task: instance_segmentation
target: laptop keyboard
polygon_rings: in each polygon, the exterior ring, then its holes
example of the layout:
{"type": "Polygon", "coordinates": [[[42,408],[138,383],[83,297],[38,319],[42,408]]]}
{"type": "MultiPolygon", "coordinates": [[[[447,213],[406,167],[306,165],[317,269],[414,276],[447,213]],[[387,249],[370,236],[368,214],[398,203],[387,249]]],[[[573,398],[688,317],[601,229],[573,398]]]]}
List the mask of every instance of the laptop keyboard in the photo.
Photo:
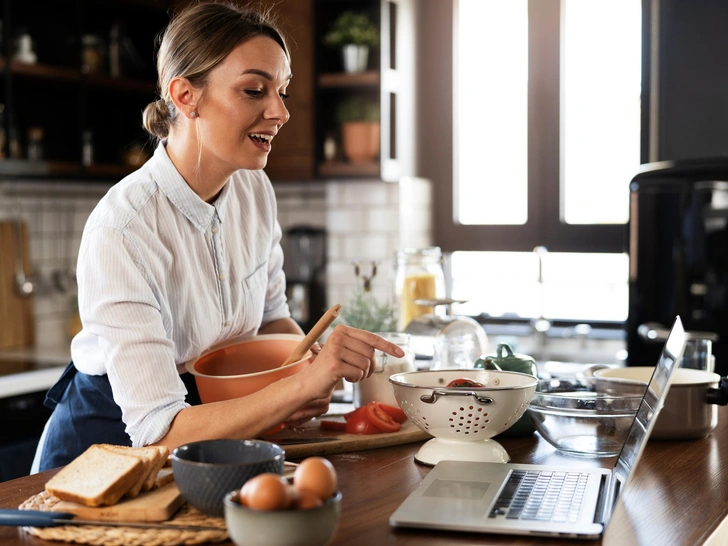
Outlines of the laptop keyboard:
{"type": "Polygon", "coordinates": [[[489,515],[493,518],[499,515],[505,515],[507,519],[515,519],[560,522],[577,522],[588,479],[588,474],[572,472],[532,471],[514,470],[489,515]]]}

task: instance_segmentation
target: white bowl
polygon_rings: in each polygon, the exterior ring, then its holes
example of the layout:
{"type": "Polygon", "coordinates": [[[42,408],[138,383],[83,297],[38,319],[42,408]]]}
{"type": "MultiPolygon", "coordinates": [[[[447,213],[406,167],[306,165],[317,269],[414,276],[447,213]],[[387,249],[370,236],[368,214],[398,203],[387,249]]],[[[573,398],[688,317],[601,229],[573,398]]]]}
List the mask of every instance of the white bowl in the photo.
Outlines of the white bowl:
{"type": "Polygon", "coordinates": [[[338,528],[342,493],[338,492],[319,507],[307,509],[267,510],[253,510],[239,503],[239,491],[235,490],[227,494],[224,499],[225,519],[227,528],[232,541],[238,546],[325,546],[331,543],[338,528]]]}
{"type": "Polygon", "coordinates": [[[415,457],[420,462],[433,465],[442,460],[507,462],[510,458],[505,449],[492,438],[511,427],[525,412],[536,388],[537,379],[530,375],[513,372],[468,369],[411,372],[393,375],[390,379],[398,403],[413,424],[435,437],[423,445],[415,457]],[[468,378],[484,385],[478,388],[446,387],[450,382],[460,378],[468,378]]]}

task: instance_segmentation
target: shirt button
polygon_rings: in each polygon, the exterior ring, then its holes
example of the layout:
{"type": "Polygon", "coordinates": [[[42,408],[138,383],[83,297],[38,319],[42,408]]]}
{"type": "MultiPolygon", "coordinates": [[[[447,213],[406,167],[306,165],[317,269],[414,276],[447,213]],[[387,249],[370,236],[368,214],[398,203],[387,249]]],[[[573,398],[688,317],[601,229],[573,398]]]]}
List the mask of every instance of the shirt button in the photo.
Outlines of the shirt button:
{"type": "Polygon", "coordinates": [[[220,273],[219,278],[221,281],[225,281],[226,280],[226,276],[225,274],[221,274],[220,273]]]}
{"type": "Polygon", "coordinates": [[[213,234],[218,232],[218,228],[215,226],[213,226],[211,230],[213,234]]]}

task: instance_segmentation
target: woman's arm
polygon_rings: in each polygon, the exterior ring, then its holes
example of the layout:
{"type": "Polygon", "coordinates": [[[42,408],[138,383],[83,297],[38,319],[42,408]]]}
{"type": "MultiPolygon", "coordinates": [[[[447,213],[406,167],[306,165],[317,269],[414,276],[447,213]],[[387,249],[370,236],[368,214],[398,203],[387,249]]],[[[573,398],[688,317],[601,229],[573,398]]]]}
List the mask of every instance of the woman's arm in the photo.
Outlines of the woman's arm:
{"type": "Polygon", "coordinates": [[[270,322],[261,326],[257,334],[272,334],[276,333],[299,334],[304,334],[303,330],[300,327],[292,318],[282,318],[270,322]]]}
{"type": "Polygon", "coordinates": [[[216,438],[253,438],[296,415],[297,420],[303,418],[302,413],[307,405],[330,398],[334,388],[340,379],[357,382],[369,376],[373,370],[375,349],[399,357],[403,356],[403,351],[397,346],[372,333],[341,325],[336,327],[312,364],[296,374],[275,382],[261,390],[241,398],[189,407],[182,410],[176,415],[168,432],[157,444],[166,446],[171,449],[188,442],[216,438]]]}

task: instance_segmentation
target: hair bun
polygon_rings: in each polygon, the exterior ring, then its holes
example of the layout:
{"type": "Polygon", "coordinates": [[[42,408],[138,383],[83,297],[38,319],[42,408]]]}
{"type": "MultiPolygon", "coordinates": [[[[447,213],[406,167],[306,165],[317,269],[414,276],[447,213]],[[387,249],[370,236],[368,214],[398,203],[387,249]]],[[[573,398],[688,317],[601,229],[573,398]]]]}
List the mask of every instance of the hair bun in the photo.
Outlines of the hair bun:
{"type": "Polygon", "coordinates": [[[170,118],[170,113],[165,101],[162,99],[158,99],[148,104],[143,113],[143,126],[147,132],[156,137],[161,139],[167,137],[169,132],[170,118]]]}

